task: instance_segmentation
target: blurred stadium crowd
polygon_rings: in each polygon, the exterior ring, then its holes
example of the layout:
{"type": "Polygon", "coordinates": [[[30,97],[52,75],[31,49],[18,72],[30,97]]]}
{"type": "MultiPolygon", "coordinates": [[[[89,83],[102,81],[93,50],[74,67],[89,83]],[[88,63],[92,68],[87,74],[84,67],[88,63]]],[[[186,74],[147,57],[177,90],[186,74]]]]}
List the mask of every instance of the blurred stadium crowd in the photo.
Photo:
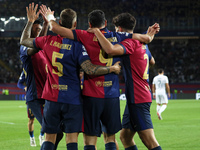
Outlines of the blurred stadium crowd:
{"type": "MultiPolygon", "coordinates": [[[[162,30],[162,26],[165,26],[169,21],[165,23],[164,18],[171,18],[169,17],[179,18],[179,23],[183,26],[183,30],[190,27],[190,23],[195,24],[195,17],[199,17],[200,11],[200,5],[199,0],[195,0],[191,1],[187,0],[169,0],[165,1],[161,0],[156,0],[152,1],[148,0],[94,0],[91,1],[87,0],[74,0],[76,1],[68,0],[64,1],[58,0],[33,0],[36,3],[41,4],[45,4],[55,11],[55,16],[59,16],[61,10],[68,7],[74,9],[77,13],[79,18],[83,17],[87,17],[87,13],[95,9],[100,9],[104,11],[107,17],[111,18],[117,14],[123,12],[129,12],[135,16],[139,18],[139,17],[154,18],[158,19],[162,30]]],[[[199,58],[200,54],[200,45],[199,38],[179,39],[162,39],[157,38],[153,42],[149,44],[149,48],[156,61],[156,65],[150,69],[150,84],[153,78],[157,73],[157,69],[161,68],[165,69],[165,73],[169,78],[169,83],[193,83],[200,82],[200,68],[199,70],[200,64],[199,58]]],[[[0,39],[0,83],[16,83],[20,74],[22,70],[22,66],[19,57],[19,37],[7,37],[5,38],[1,36],[0,39]]],[[[0,0],[0,11],[1,17],[9,18],[10,16],[21,17],[26,17],[26,12],[25,8],[32,0],[28,0],[24,1],[20,0],[0,0]]],[[[123,78],[120,74],[120,81],[123,82],[123,78]]],[[[85,30],[85,25],[84,27],[79,27],[85,30]]]]}
{"type": "MultiPolygon", "coordinates": [[[[193,83],[200,82],[200,63],[199,59],[200,53],[199,48],[200,50],[200,44],[199,39],[183,40],[160,40],[156,39],[151,43],[149,44],[149,48],[156,61],[156,65],[150,69],[150,84],[153,78],[157,73],[158,68],[165,68],[165,73],[169,78],[170,83],[193,83]]],[[[16,83],[20,74],[22,70],[22,66],[19,57],[19,53],[18,53],[20,45],[19,44],[19,39],[15,39],[11,38],[12,39],[0,39],[0,66],[1,64],[0,71],[0,83],[16,83]]],[[[124,83],[122,73],[120,76],[120,82],[124,83]]]]}
{"type": "Polygon", "coordinates": [[[108,14],[112,16],[113,16],[119,13],[128,11],[134,15],[135,16],[142,16],[151,17],[149,16],[158,17],[164,17],[162,16],[168,17],[172,16],[171,17],[175,16],[180,17],[188,17],[192,16],[192,17],[196,16],[198,17],[200,13],[200,5],[199,0],[195,0],[191,1],[187,0],[152,0],[154,1],[148,0],[93,0],[92,1],[86,0],[65,0],[67,1],[59,0],[28,0],[24,1],[20,0],[0,0],[0,8],[1,6],[0,12],[1,16],[25,16],[25,8],[29,3],[33,1],[36,3],[41,4],[45,4],[51,8],[53,11],[54,9],[57,17],[61,10],[68,7],[74,9],[78,14],[79,15],[83,16],[94,9],[100,9],[104,11],[108,16],[108,14]]]}

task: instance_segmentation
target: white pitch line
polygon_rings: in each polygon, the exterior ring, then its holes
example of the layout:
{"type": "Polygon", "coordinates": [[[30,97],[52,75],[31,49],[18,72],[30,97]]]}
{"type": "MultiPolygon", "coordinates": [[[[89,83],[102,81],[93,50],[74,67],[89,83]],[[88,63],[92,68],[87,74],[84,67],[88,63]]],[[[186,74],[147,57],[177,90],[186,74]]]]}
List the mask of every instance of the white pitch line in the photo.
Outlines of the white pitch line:
{"type": "Polygon", "coordinates": [[[4,122],[0,121],[0,123],[8,124],[12,124],[12,125],[16,123],[8,122],[4,122]]]}
{"type": "Polygon", "coordinates": [[[19,106],[19,108],[23,108],[28,106],[19,106]]]}

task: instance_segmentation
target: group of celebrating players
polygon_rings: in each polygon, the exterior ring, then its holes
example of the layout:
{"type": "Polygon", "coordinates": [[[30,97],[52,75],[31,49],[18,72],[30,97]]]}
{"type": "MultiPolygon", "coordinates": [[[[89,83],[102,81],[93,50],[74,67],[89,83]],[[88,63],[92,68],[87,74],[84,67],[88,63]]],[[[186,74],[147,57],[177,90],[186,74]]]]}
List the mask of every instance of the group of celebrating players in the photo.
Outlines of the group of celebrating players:
{"type": "Polygon", "coordinates": [[[66,133],[66,145],[68,150],[74,150],[78,149],[78,134],[83,131],[84,141],[84,150],[93,150],[97,149],[96,145],[97,139],[103,132],[106,150],[115,150],[119,148],[116,143],[115,134],[120,131],[120,138],[124,146],[125,150],[137,150],[137,146],[133,139],[136,131],[146,147],[151,150],[162,150],[155,137],[150,114],[150,106],[152,101],[148,78],[149,65],[153,65],[155,62],[146,44],[152,41],[155,34],[159,32],[160,28],[157,23],[149,27],[146,34],[139,34],[133,33],[136,23],[135,17],[128,13],[122,13],[113,18],[113,23],[117,32],[110,32],[106,27],[107,23],[104,12],[100,10],[94,10],[88,14],[89,29],[87,31],[76,29],[77,22],[77,16],[75,11],[69,8],[61,10],[59,24],[55,20],[54,11],[42,4],[37,12],[38,4],[31,3],[26,7],[28,20],[20,39],[20,58],[23,64],[23,69],[26,79],[26,103],[42,126],[42,130],[45,134],[45,140],[41,146],[41,150],[52,150],[57,149],[58,142],[62,139],[63,133],[66,133]],[[118,75],[121,69],[122,64],[126,87],[125,91],[127,103],[122,122],[121,121],[119,95],[120,97],[118,75]],[[83,89],[81,90],[79,73],[81,68],[84,72],[84,76],[83,89]],[[44,19],[43,28],[37,21],[40,13],[44,19]],[[47,35],[48,26],[57,36],[47,35]],[[41,102],[45,100],[45,105],[42,114],[41,107],[41,102]]]}

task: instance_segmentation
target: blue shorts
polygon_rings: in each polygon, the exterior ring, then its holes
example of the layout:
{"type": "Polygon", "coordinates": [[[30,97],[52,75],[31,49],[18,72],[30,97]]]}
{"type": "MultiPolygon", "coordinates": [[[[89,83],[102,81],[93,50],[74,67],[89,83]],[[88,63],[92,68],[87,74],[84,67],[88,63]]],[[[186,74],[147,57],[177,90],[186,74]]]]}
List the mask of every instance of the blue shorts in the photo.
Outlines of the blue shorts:
{"type": "Polygon", "coordinates": [[[82,105],[77,105],[62,103],[50,101],[46,100],[44,109],[43,118],[42,131],[46,133],[54,134],[55,133],[59,133],[60,131],[61,130],[66,133],[70,133],[81,132],[82,130],[82,124],[83,116],[82,105]]]}
{"type": "Polygon", "coordinates": [[[128,105],[126,104],[123,116],[122,123],[122,128],[129,129],[133,131],[134,131],[131,125],[130,118],[129,110],[128,109],[128,105]]]}
{"type": "Polygon", "coordinates": [[[36,100],[28,101],[27,103],[27,107],[31,109],[32,112],[40,124],[42,125],[43,112],[45,101],[44,99],[38,99],[36,100]]]}
{"type": "Polygon", "coordinates": [[[151,103],[142,103],[140,104],[130,104],[128,105],[130,116],[131,125],[134,131],[141,131],[147,129],[153,128],[153,126],[150,113],[150,109],[151,103]]]}
{"type": "Polygon", "coordinates": [[[114,134],[118,132],[122,128],[121,126],[120,107],[119,98],[97,98],[84,96],[83,99],[83,103],[84,123],[84,133],[88,135],[100,137],[102,132],[102,131],[109,134],[114,134]]]}

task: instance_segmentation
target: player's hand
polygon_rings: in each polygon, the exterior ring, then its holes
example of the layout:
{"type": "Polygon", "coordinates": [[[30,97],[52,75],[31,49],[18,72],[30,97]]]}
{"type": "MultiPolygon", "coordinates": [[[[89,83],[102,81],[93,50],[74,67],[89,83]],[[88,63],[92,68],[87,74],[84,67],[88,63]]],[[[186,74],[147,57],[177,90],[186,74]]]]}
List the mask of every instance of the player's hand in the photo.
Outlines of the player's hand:
{"type": "Polygon", "coordinates": [[[87,32],[94,33],[98,30],[100,29],[97,28],[89,28],[88,27],[87,32]]]}
{"type": "Polygon", "coordinates": [[[31,22],[33,22],[39,17],[40,11],[39,11],[36,13],[38,6],[38,4],[35,5],[35,8],[34,6],[34,2],[33,2],[29,4],[29,7],[26,7],[28,21],[31,22]]]}
{"type": "Polygon", "coordinates": [[[168,95],[169,99],[171,96],[171,94],[169,92],[168,95]]]}
{"type": "Polygon", "coordinates": [[[45,10],[47,10],[46,6],[42,4],[42,6],[40,6],[40,12],[42,16],[45,23],[48,23],[47,16],[46,18],[47,11],[45,10]]]}
{"type": "Polygon", "coordinates": [[[112,71],[116,74],[119,74],[121,70],[121,68],[120,61],[116,62],[112,67],[114,68],[114,71],[112,71]]]}
{"type": "MultiPolygon", "coordinates": [[[[48,16],[51,15],[53,15],[54,17],[54,11],[50,11],[52,10],[48,7],[47,9],[46,5],[43,5],[43,3],[40,7],[41,15],[43,16],[43,20],[44,19],[48,22],[51,20],[48,20],[48,16]]],[[[54,18],[53,20],[55,20],[55,16],[54,18]]]]}
{"type": "Polygon", "coordinates": [[[27,87],[24,87],[24,91],[26,92],[27,91],[27,87]]]}
{"type": "Polygon", "coordinates": [[[147,34],[151,35],[151,36],[156,34],[160,31],[160,27],[158,23],[155,23],[155,24],[149,27],[147,33],[147,34]]]}
{"type": "Polygon", "coordinates": [[[158,23],[156,23],[148,28],[147,35],[149,35],[151,39],[150,41],[152,41],[154,37],[154,35],[158,33],[160,31],[160,27],[158,23]]]}
{"type": "Polygon", "coordinates": [[[160,30],[160,25],[157,23],[156,23],[150,27],[154,30],[155,34],[157,34],[160,30]]]}

